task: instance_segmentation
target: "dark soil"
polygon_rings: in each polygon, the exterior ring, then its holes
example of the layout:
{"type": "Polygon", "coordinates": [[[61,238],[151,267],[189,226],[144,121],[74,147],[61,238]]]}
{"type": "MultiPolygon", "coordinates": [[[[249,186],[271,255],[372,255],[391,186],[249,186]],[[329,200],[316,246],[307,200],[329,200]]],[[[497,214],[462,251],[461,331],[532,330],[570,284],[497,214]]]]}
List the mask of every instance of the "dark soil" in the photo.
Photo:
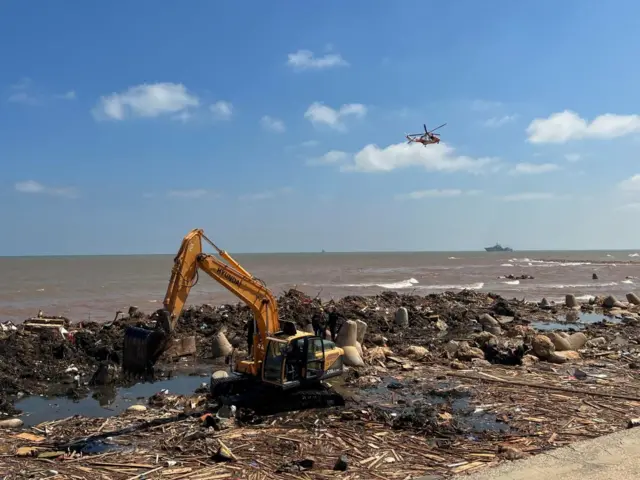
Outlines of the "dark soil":
{"type": "MultiPolygon", "coordinates": [[[[69,328],[74,337],[66,340],[59,331],[30,332],[20,328],[15,332],[0,334],[0,412],[13,413],[10,398],[23,395],[42,394],[81,396],[88,393],[87,383],[99,364],[107,359],[117,364],[121,361],[124,330],[128,325],[155,327],[153,316],[137,313],[105,324],[91,323],[72,324],[69,328]],[[74,375],[80,375],[79,386],[74,383],[74,375]],[[74,366],[78,371],[67,371],[74,366]]],[[[496,295],[467,291],[457,293],[449,292],[425,296],[409,295],[387,292],[371,297],[349,296],[328,304],[335,306],[342,319],[360,319],[368,323],[367,338],[383,335],[390,345],[430,345],[442,338],[442,331],[433,319],[435,314],[448,325],[447,332],[470,332],[477,328],[476,319],[484,313],[514,317],[513,324],[522,323],[548,317],[553,313],[518,300],[507,300],[496,295]],[[410,328],[400,329],[394,326],[394,313],[401,305],[409,310],[410,328]]],[[[176,327],[177,335],[196,335],[199,358],[211,358],[211,337],[224,328],[227,338],[237,346],[244,347],[246,335],[245,326],[251,315],[250,309],[242,304],[216,306],[204,305],[185,309],[176,327]]],[[[294,322],[300,329],[310,322],[312,314],[322,305],[320,301],[292,288],[278,299],[280,319],[294,322]]]]}

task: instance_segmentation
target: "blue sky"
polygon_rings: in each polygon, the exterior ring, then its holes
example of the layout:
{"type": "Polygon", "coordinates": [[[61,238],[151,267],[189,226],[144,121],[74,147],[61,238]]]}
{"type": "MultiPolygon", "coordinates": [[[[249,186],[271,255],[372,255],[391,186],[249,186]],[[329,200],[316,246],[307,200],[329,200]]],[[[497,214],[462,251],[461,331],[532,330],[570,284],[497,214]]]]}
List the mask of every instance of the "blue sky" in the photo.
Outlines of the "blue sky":
{"type": "Polygon", "coordinates": [[[191,1],[188,6],[167,1],[38,3],[6,0],[0,4],[0,213],[0,255],[48,254],[169,253],[176,250],[183,235],[197,226],[230,252],[393,250],[476,250],[498,240],[517,249],[635,248],[640,242],[640,228],[635,220],[640,210],[640,131],[639,2],[623,0],[604,3],[590,0],[411,2],[246,2],[241,8],[232,2],[191,1]],[[446,122],[439,146],[406,145],[403,135],[446,122]]]}

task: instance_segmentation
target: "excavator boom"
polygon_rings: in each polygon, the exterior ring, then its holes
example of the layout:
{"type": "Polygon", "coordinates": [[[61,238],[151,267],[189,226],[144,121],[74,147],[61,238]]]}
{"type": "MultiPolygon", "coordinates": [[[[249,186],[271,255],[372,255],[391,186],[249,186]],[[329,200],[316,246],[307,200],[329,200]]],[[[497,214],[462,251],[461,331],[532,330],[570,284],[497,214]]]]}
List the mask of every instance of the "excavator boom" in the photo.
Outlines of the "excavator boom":
{"type": "Polygon", "coordinates": [[[264,348],[267,343],[267,337],[279,330],[278,312],[276,299],[263,282],[254,277],[226,252],[220,249],[206,237],[202,229],[194,229],[185,236],[175,258],[168,287],[163,303],[164,308],[159,313],[159,329],[154,336],[143,329],[129,328],[125,335],[125,345],[123,359],[123,369],[131,371],[140,370],[153,364],[166,348],[174,332],[176,323],[183,309],[192,288],[197,283],[199,270],[203,271],[235,295],[252,309],[257,327],[254,331],[253,356],[256,366],[265,356],[264,348]],[[203,239],[213,247],[222,260],[213,255],[203,253],[202,244],[203,239]],[[145,335],[150,338],[145,345],[145,335]]]}

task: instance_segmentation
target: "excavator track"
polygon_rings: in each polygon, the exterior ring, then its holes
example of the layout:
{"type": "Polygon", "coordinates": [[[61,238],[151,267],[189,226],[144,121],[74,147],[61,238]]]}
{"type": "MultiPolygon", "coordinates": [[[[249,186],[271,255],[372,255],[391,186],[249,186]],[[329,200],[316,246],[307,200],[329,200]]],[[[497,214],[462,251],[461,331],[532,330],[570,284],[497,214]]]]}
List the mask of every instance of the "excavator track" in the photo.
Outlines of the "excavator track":
{"type": "Polygon", "coordinates": [[[217,400],[223,405],[234,405],[238,408],[245,408],[253,410],[257,415],[270,415],[283,412],[316,408],[329,408],[339,406],[344,406],[345,402],[343,397],[335,391],[320,384],[288,391],[284,391],[276,387],[264,385],[249,377],[233,376],[228,378],[212,379],[210,389],[212,397],[217,400]]]}

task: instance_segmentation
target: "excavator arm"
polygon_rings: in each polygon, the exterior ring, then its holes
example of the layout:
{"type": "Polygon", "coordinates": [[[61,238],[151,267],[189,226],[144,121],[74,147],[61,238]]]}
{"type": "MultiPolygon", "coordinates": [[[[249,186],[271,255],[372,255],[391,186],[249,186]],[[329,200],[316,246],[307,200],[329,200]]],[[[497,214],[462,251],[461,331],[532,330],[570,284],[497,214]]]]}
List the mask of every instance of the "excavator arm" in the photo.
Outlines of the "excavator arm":
{"type": "Polygon", "coordinates": [[[256,360],[264,358],[267,336],[279,330],[277,302],[273,295],[263,282],[252,275],[247,271],[225,251],[219,248],[207,238],[202,229],[194,229],[185,236],[174,260],[171,276],[163,304],[169,318],[164,327],[169,335],[172,334],[192,288],[197,283],[199,271],[203,271],[249,306],[253,313],[257,328],[254,332],[253,355],[256,360]],[[214,248],[222,260],[213,255],[203,253],[202,240],[204,240],[214,248]]]}

